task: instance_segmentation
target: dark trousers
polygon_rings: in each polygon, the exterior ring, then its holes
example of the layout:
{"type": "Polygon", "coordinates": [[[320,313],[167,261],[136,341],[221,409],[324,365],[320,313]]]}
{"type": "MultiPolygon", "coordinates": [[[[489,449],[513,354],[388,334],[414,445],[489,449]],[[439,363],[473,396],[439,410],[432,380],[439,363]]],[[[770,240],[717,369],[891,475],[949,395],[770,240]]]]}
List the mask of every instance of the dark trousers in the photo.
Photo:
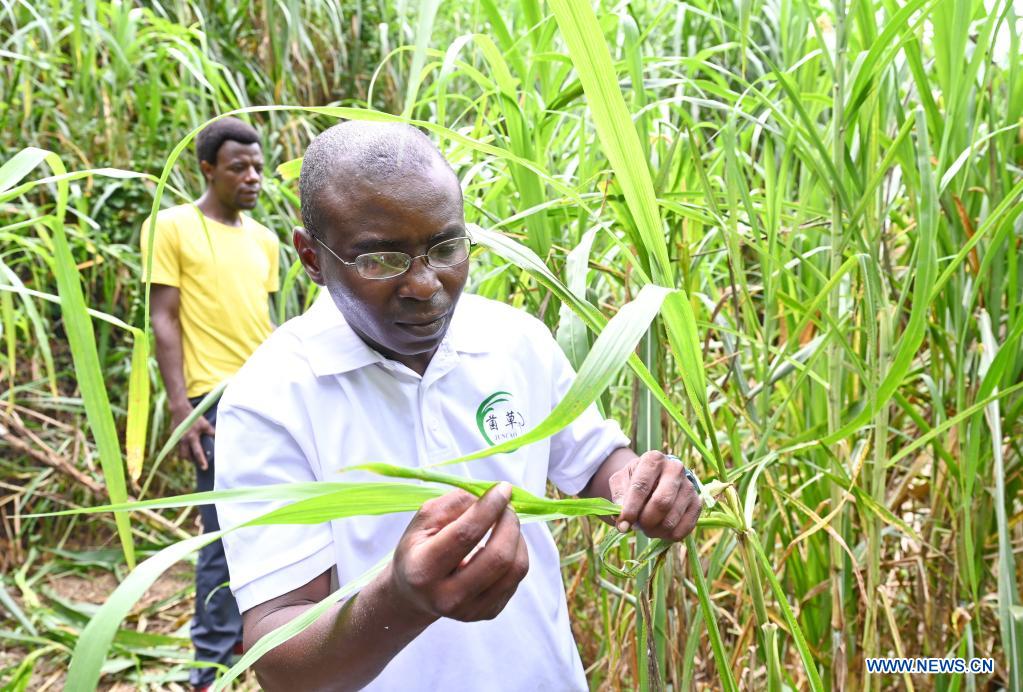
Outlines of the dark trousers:
{"type": "MultiPolygon", "coordinates": [[[[222,542],[218,540],[200,549],[195,576],[195,611],[191,624],[190,634],[195,652],[195,660],[214,662],[230,666],[234,648],[242,639],[242,621],[236,601],[228,586],[229,574],[222,542]]],[[[205,434],[200,440],[209,467],[205,471],[196,466],[197,492],[214,490],[214,438],[205,434]]],[[[215,681],[216,669],[212,667],[194,668],[190,671],[190,684],[198,687],[210,685],[215,681]]],[[[210,504],[199,506],[204,534],[220,529],[215,506],[210,504]]],[[[212,425],[216,424],[217,403],[203,415],[212,425]]],[[[190,399],[193,406],[197,405],[203,397],[190,399]]]]}

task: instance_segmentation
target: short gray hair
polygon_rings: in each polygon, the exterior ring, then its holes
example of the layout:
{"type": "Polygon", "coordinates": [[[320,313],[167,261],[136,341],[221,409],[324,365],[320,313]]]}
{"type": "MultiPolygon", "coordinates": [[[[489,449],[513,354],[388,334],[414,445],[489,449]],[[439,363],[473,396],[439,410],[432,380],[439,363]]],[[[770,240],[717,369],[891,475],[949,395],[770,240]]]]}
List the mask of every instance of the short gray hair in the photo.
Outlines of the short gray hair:
{"type": "Polygon", "coordinates": [[[345,175],[353,175],[381,182],[393,182],[394,178],[411,173],[422,173],[439,164],[451,170],[450,165],[426,134],[406,123],[364,121],[352,120],[335,125],[321,133],[311,142],[304,155],[299,181],[302,221],[307,231],[318,235],[325,222],[321,201],[325,192],[343,189],[345,175]]]}

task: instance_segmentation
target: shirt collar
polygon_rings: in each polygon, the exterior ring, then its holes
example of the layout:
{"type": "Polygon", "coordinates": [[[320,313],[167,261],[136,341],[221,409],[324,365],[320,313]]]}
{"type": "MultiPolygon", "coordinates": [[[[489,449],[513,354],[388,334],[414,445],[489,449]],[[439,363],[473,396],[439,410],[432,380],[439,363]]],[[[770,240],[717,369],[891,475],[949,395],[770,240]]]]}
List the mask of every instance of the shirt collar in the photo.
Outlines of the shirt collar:
{"type": "MultiPolygon", "coordinates": [[[[389,362],[386,358],[366,344],[347,323],[326,290],[322,290],[309,310],[299,320],[297,331],[314,374],[318,377],[349,372],[371,364],[389,362]]],[[[456,308],[454,316],[442,343],[458,352],[478,353],[486,350],[484,327],[474,317],[478,300],[475,296],[463,294],[456,308]]]]}

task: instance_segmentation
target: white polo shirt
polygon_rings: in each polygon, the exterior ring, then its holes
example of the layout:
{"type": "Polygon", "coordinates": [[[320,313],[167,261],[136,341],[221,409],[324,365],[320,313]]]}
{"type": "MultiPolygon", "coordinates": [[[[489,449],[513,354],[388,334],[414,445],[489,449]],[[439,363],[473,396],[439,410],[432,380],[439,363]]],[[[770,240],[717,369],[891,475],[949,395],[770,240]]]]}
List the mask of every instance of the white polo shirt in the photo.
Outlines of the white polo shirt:
{"type": "MultiPolygon", "coordinates": [[[[216,486],[218,490],[297,481],[378,481],[382,478],[361,471],[338,475],[343,467],[374,461],[417,467],[457,457],[518,436],[544,419],[569,388],[575,373],[543,323],[507,305],[471,295],[462,295],[447,334],[423,376],[371,349],[354,333],[324,291],[307,313],[278,328],[236,375],[219,404],[216,441],[216,486]]],[[[492,621],[463,623],[445,618],[434,623],[395,657],[367,689],[380,690],[581,690],[588,689],[570,627],[557,547],[545,523],[522,526],[530,557],[530,571],[502,613],[492,621]]],[[[354,517],[314,526],[265,526],[244,528],[224,538],[232,589],[242,611],[295,589],[335,565],[341,585],[355,579],[393,550],[412,515],[407,513],[372,517],[354,517]]],[[[629,443],[616,422],[604,421],[594,406],[555,436],[507,454],[440,469],[481,479],[507,481],[543,496],[548,478],[567,494],[578,494],[610,452],[629,443]]],[[[220,526],[229,528],[279,505],[275,503],[218,503],[220,526]]]]}

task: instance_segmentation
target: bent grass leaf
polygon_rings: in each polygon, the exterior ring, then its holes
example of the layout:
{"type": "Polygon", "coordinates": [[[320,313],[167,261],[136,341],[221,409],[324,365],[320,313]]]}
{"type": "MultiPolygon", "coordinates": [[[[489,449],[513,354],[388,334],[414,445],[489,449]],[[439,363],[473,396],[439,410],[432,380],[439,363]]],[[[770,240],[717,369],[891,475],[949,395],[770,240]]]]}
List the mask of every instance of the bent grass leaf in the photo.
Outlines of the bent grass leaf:
{"type": "Polygon", "coordinates": [[[27,147],[16,154],[0,167],[0,193],[6,192],[23,179],[42,162],[51,156],[51,152],[34,147],[27,147]]]}
{"type": "Polygon", "coordinates": [[[526,445],[545,439],[559,431],[578,417],[604,390],[632,353],[658,313],[665,298],[673,292],[669,289],[648,283],[634,300],[622,307],[601,332],[580,368],[569,390],[546,418],[526,433],[506,442],[451,460],[439,463],[434,466],[456,464],[514,451],[526,445]]]}
{"type": "MultiPolygon", "coordinates": [[[[576,314],[569,303],[562,301],[559,310],[559,321],[556,337],[559,344],[574,368],[579,368],[590,348],[586,327],[581,318],[576,314]]],[[[569,252],[565,264],[566,286],[579,300],[585,300],[586,282],[589,258],[597,231],[601,230],[601,226],[595,226],[586,232],[577,246],[569,252]]]]}
{"type": "Polygon", "coordinates": [[[338,511],[351,514],[329,515],[327,520],[344,516],[368,515],[379,509],[381,513],[408,511],[408,507],[419,507],[414,501],[422,502],[438,495],[435,491],[425,492],[409,501],[405,488],[423,488],[402,483],[385,482],[367,483],[321,482],[298,482],[277,484],[228,490],[206,491],[143,501],[129,502],[27,515],[29,517],[53,517],[106,512],[122,513],[143,510],[190,507],[221,502],[264,502],[268,501],[297,502],[329,496],[331,500],[343,503],[338,511]],[[399,494],[388,501],[387,494],[394,490],[399,494]]]}
{"type": "MultiPolygon", "coordinates": [[[[238,527],[201,535],[173,544],[142,563],[120,584],[100,608],[80,635],[73,654],[66,685],[66,689],[81,690],[96,689],[104,662],[116,632],[134,605],[161,575],[175,563],[229,532],[247,525],[293,523],[317,523],[355,514],[377,514],[415,509],[427,499],[442,494],[438,490],[406,484],[390,484],[388,490],[382,490],[379,486],[367,489],[359,484],[336,484],[351,486],[317,497],[311,497],[268,512],[238,527]]],[[[207,503],[236,495],[239,490],[192,494],[201,498],[183,502],[181,498],[169,498],[179,502],[178,506],[207,503]]],[[[289,484],[272,488],[279,496],[301,492],[309,487],[295,488],[289,484]]],[[[154,506],[160,501],[136,504],[154,506]]],[[[126,509],[133,509],[132,505],[121,505],[126,509]]],[[[324,485],[311,483],[302,486],[324,485]]]]}
{"type": "MultiPolygon", "coordinates": [[[[603,498],[551,499],[534,495],[521,488],[513,487],[511,502],[517,513],[526,515],[559,517],[578,516],[600,516],[615,515],[619,513],[620,507],[614,503],[603,498]]],[[[443,484],[465,490],[479,497],[496,485],[497,481],[480,481],[442,473],[425,468],[411,468],[379,463],[371,463],[348,468],[343,471],[367,470],[384,476],[410,479],[443,484]]]]}
{"type": "MultiPolygon", "coordinates": [[[[473,238],[492,251],[529,273],[559,298],[564,305],[568,305],[592,332],[600,333],[608,321],[598,309],[568,289],[531,250],[508,236],[472,225],[471,230],[473,238]]],[[[634,352],[628,356],[628,365],[650,391],[658,402],[669,414],[690,442],[709,466],[716,466],[715,457],[692,427],[678,405],[668,397],[664,390],[638,356],[634,352]]]]}
{"type": "MultiPolygon", "coordinates": [[[[264,500],[296,500],[290,504],[277,508],[236,527],[187,539],[163,549],[133,570],[100,608],[83,631],[75,648],[68,679],[68,689],[94,689],[111,643],[119,627],[134,605],[162,573],[189,554],[230,532],[246,526],[288,524],[318,524],[342,518],[416,511],[427,501],[448,492],[443,487],[401,483],[343,483],[313,482],[199,493],[164,499],[61,511],[34,516],[57,516],[114,511],[119,517],[125,512],[146,508],[184,507],[215,502],[238,502],[264,500]]],[[[557,500],[537,497],[519,488],[514,488],[511,507],[527,521],[543,521],[583,516],[603,516],[617,513],[621,508],[602,498],[557,500]]],[[[490,489],[494,482],[472,481],[427,470],[412,470],[380,464],[365,467],[388,475],[446,484],[454,484],[478,496],[490,489]]],[[[312,623],[313,618],[294,631],[288,629],[291,637],[312,623]]]]}
{"type": "Polygon", "coordinates": [[[204,546],[220,538],[223,532],[219,531],[193,537],[174,544],[160,551],[137,566],[113,592],[81,632],[74,650],[65,685],[67,690],[93,690],[97,688],[103,664],[115,635],[124,619],[135,604],[156,580],[161,575],[175,563],[204,546]]]}

